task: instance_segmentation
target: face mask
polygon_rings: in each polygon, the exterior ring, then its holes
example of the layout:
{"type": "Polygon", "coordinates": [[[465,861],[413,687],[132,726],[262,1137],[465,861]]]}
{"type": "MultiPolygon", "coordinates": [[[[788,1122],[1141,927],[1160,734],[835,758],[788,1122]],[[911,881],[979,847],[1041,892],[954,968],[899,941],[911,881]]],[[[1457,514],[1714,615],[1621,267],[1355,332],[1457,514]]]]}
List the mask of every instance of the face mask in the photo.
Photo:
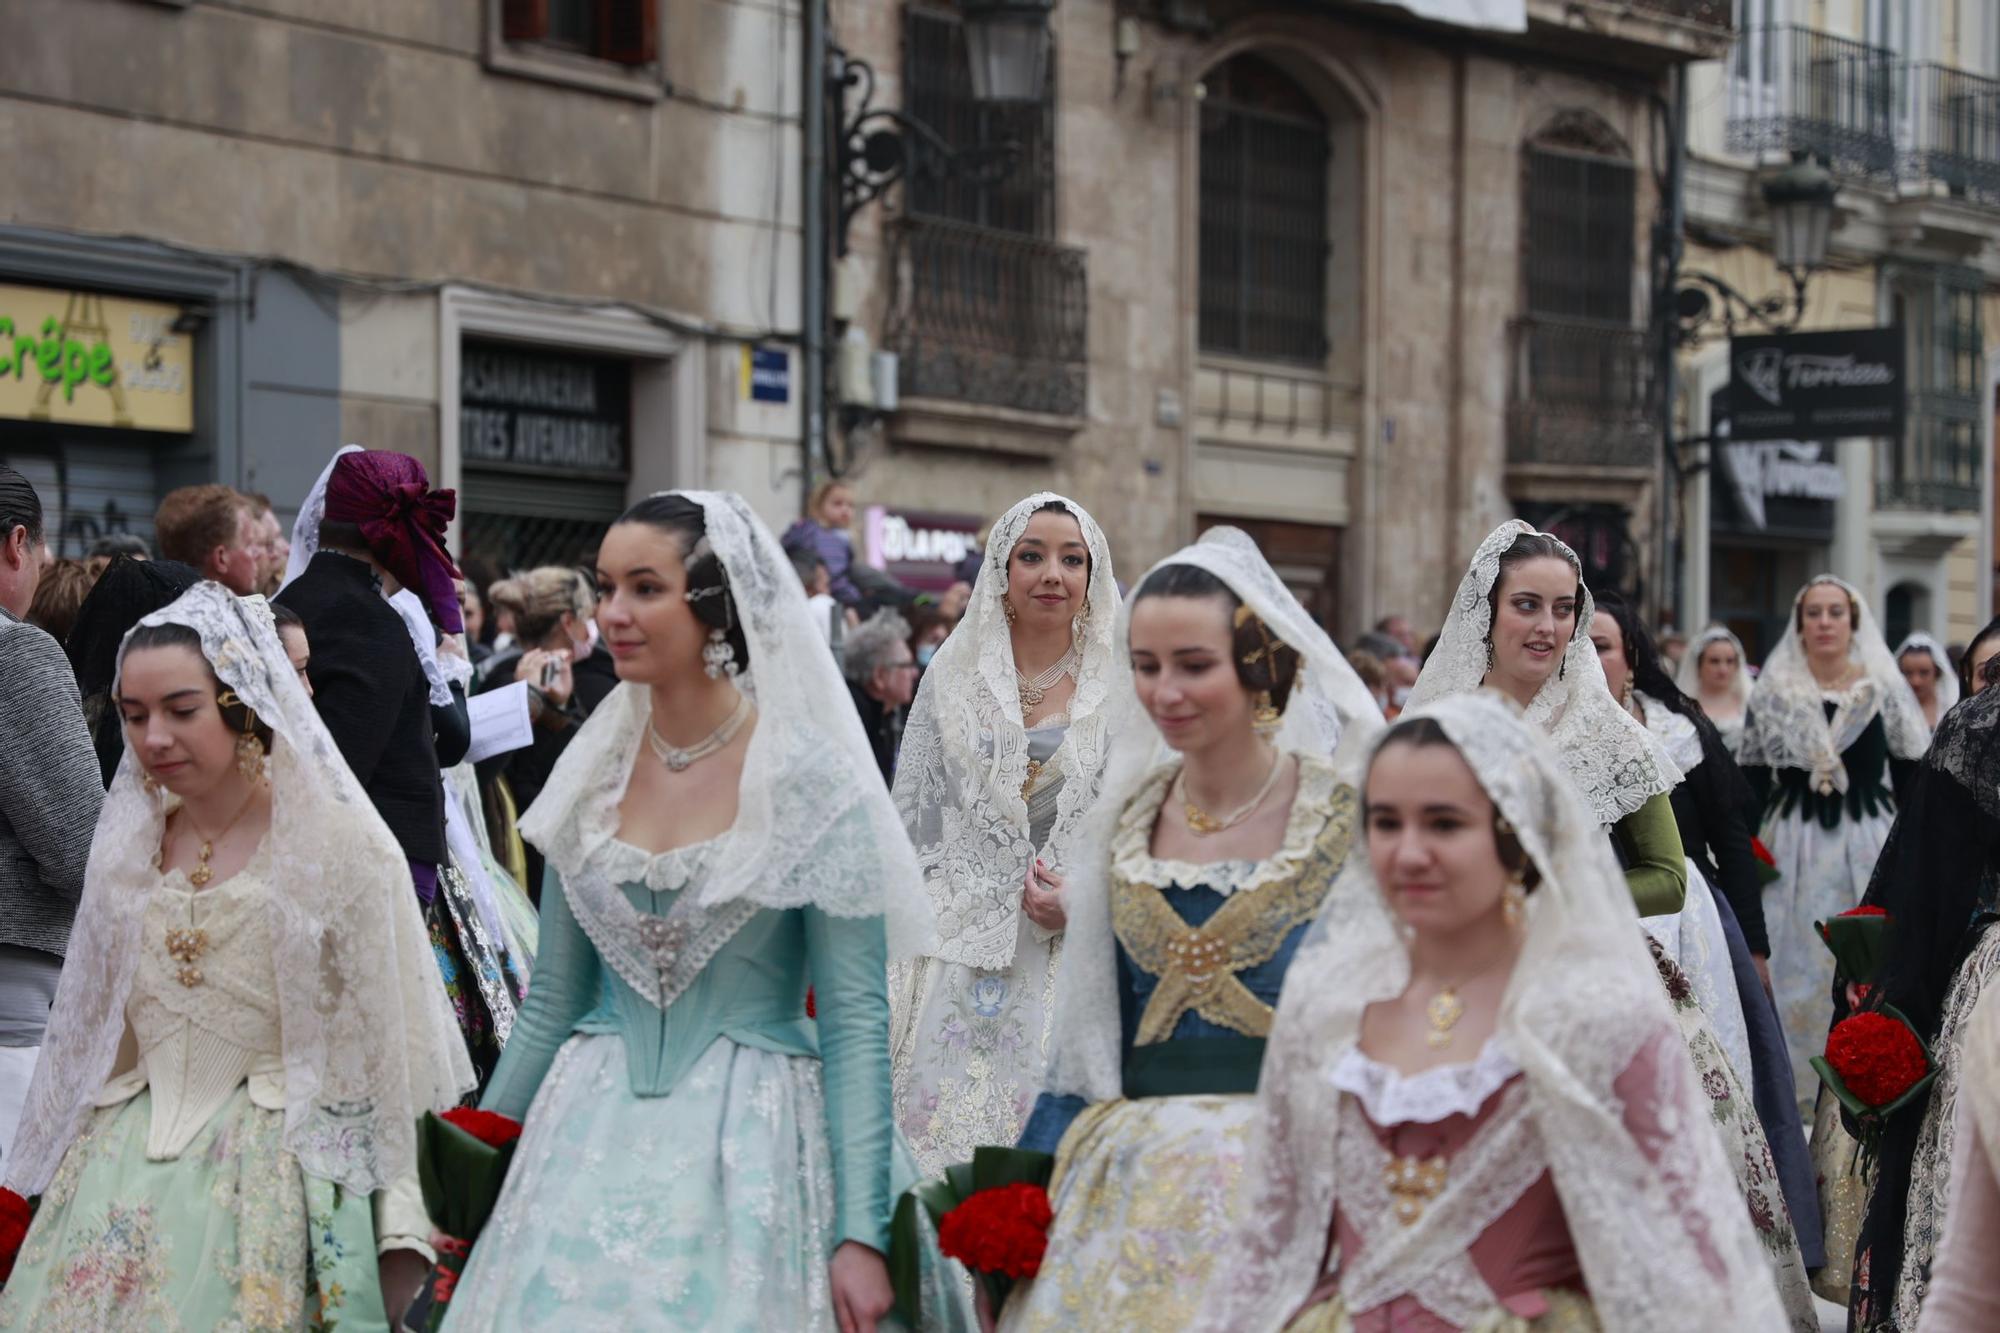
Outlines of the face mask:
{"type": "Polygon", "coordinates": [[[936,644],[925,644],[918,649],[915,655],[916,664],[921,668],[927,668],[936,653],[936,644]]]}
{"type": "Polygon", "coordinates": [[[1393,706],[1399,710],[1405,707],[1410,693],[1410,687],[1402,686],[1396,686],[1391,691],[1390,695],[1393,706]]]}

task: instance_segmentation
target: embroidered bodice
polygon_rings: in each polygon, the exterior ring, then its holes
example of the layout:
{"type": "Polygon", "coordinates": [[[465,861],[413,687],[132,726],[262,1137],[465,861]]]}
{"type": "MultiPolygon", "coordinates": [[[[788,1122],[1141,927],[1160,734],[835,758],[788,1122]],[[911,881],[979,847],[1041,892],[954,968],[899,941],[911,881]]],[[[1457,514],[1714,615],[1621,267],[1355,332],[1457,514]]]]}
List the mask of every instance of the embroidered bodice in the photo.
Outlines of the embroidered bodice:
{"type": "Polygon", "coordinates": [[[669,1096],[716,1040],[821,1060],[829,1137],[834,1155],[840,1236],[885,1249],[889,1212],[890,1075],[887,1038],[886,943],[881,917],[839,918],[811,907],[778,910],[740,901],[702,909],[692,899],[725,846],[722,838],[653,855],[611,837],[591,851],[585,870],[610,876],[629,911],[597,926],[601,941],[580,925],[558,876],[551,875],[542,897],[541,946],[534,982],[482,1106],[524,1119],[559,1047],[574,1034],[616,1038],[624,1043],[632,1092],[645,1097],[669,1096]],[[816,990],[817,1022],[806,1017],[807,987],[816,990]]]}
{"type": "Polygon", "coordinates": [[[1321,1289],[1338,1285],[1359,1333],[1391,1329],[1443,1333],[1466,1326],[1498,1306],[1524,1319],[1547,1312],[1546,1288],[1581,1288],[1583,1279],[1519,1068],[1495,1038],[1473,1060],[1405,1075],[1350,1046],[1333,1064],[1328,1078],[1343,1093],[1335,1135],[1339,1185],[1330,1268],[1321,1289]]]}
{"type": "Polygon", "coordinates": [[[1118,942],[1126,1050],[1176,1039],[1222,1036],[1265,1037],[1289,961],[1347,853],[1353,825],[1354,795],[1323,759],[1300,757],[1298,789],[1279,849],[1261,861],[1224,861],[1206,865],[1156,858],[1150,852],[1151,833],[1180,765],[1167,764],[1149,776],[1124,810],[1113,846],[1111,886],[1113,926],[1118,942]]]}
{"type": "Polygon", "coordinates": [[[147,1152],[155,1161],[177,1157],[247,1078],[255,1104],[276,1110],[284,1107],[278,1000],[269,923],[269,856],[261,846],[248,864],[232,877],[197,891],[180,870],[165,873],[148,904],[127,1016],[138,1050],[138,1064],[112,1080],[98,1100],[106,1106],[127,1099],[144,1086],[152,1090],[147,1152]]]}

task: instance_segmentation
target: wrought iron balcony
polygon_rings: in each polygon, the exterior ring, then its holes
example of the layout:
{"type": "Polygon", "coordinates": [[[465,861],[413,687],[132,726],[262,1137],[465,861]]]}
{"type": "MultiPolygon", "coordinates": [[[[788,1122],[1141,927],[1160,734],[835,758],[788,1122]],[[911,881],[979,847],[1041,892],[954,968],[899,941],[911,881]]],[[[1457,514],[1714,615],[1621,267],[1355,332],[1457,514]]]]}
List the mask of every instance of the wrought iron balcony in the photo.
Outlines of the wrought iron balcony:
{"type": "Polygon", "coordinates": [[[1908,72],[1911,142],[1906,164],[1909,174],[1943,183],[1954,195],[2000,200],[2000,82],[1944,65],[1927,63],[1913,66],[1908,72]]]}
{"type": "Polygon", "coordinates": [[[1632,0],[1627,7],[1642,13],[1693,23],[1728,29],[1734,24],[1732,0],[1632,0]]]}
{"type": "Polygon", "coordinates": [[[1892,51],[1804,27],[1777,25],[1747,29],[1739,35],[1730,57],[1728,144],[1732,151],[1748,153],[1807,151],[1825,158],[1836,170],[1850,174],[1892,176],[1899,168],[1898,146],[1909,141],[1910,103],[1906,93],[1907,67],[1892,51]]]}
{"type": "Polygon", "coordinates": [[[894,296],[887,341],[899,357],[899,391],[905,397],[950,399],[1069,417],[1084,416],[1087,404],[1087,277],[1084,251],[1019,233],[923,216],[907,216],[893,225],[894,296]]]}
{"type": "Polygon", "coordinates": [[[1936,511],[1977,512],[1981,509],[1980,397],[1952,392],[1913,393],[1903,438],[1889,442],[1877,452],[1877,501],[1882,507],[1936,511]]]}
{"type": "Polygon", "coordinates": [[[1593,467],[1652,467],[1656,462],[1659,433],[1655,399],[1654,349],[1649,331],[1600,322],[1531,316],[1515,320],[1510,327],[1512,374],[1508,420],[1508,462],[1593,467]]]}

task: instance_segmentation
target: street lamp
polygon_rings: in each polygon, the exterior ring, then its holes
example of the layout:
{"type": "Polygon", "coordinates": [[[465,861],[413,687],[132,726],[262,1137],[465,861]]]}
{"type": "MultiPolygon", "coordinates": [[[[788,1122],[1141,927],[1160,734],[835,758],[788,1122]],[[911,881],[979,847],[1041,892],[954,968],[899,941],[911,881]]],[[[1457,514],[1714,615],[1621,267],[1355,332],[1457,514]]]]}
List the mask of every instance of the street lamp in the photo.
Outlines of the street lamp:
{"type": "Polygon", "coordinates": [[[1055,0],[969,0],[962,6],[963,30],[968,53],[974,99],[987,103],[1035,103],[1041,101],[1047,80],[1048,20],[1055,0]]]}
{"type": "Polygon", "coordinates": [[[1716,317],[1715,298],[1721,299],[1720,316],[1726,336],[1734,336],[1739,321],[1757,324],[1772,334],[1789,332],[1803,316],[1806,289],[1812,275],[1825,266],[1838,185],[1826,167],[1801,151],[1785,169],[1763,181],[1760,189],[1772,219],[1772,257],[1791,285],[1789,296],[1778,292],[1759,299],[1750,298],[1716,275],[1694,270],[1681,270],[1679,277],[1690,284],[1675,292],[1674,305],[1680,345],[1691,345],[1704,341],[1703,329],[1716,317]]]}

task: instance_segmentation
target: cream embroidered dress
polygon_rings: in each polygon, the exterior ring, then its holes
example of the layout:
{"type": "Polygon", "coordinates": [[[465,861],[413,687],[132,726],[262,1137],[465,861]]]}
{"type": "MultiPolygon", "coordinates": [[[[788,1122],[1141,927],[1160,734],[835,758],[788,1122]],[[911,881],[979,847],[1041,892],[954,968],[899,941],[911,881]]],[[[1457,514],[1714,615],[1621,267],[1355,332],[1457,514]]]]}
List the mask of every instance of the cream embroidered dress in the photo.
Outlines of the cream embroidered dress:
{"type": "Polygon", "coordinates": [[[1113,635],[1119,603],[1108,544],[1092,518],[1076,504],[1046,491],[1020,501],[995,523],[968,611],[932,660],[913,704],[897,766],[894,800],[919,861],[937,925],[936,948],[891,972],[891,1041],[895,1118],[927,1176],[970,1158],[975,1145],[1013,1143],[1034,1104],[1059,1018],[1053,1005],[1063,938],[1030,922],[1020,907],[1027,873],[1038,857],[1059,875],[1072,876],[1080,828],[1098,802],[1108,745],[1106,703],[1129,693],[1129,670],[1113,635]],[[1026,726],[1005,606],[1009,558],[1033,514],[1053,503],[1075,517],[1089,553],[1087,596],[1074,628],[1077,661],[1068,713],[1026,726]]]}
{"type": "Polygon", "coordinates": [[[425,1250],[430,1230],[415,1183],[417,1115],[454,1104],[474,1079],[437,980],[399,846],[347,769],[295,676],[266,608],[204,582],[140,624],[184,627],[218,678],[269,728],[270,830],[241,872],[199,888],[157,863],[171,798],[146,790],[129,751],[106,794],[64,971],[6,1182],[18,1194],[43,1197],[0,1303],[0,1327],[25,1331],[382,1329],[377,1248],[425,1250]]]}

